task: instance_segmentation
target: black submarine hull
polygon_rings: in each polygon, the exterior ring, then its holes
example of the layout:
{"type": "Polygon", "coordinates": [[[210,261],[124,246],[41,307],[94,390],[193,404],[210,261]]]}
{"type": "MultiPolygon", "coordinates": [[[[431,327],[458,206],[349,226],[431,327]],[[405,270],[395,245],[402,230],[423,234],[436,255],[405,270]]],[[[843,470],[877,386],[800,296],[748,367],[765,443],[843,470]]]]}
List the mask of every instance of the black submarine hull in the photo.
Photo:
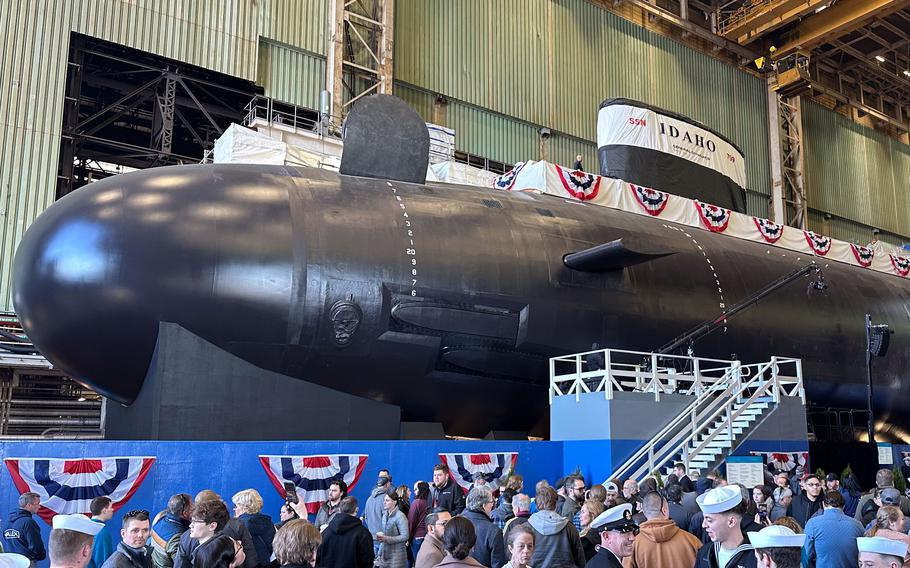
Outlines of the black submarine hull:
{"type": "MultiPolygon", "coordinates": [[[[15,259],[14,304],[29,337],[49,360],[106,396],[126,404],[136,398],[148,369],[160,321],[174,322],[219,347],[262,368],[402,407],[404,420],[442,422],[449,434],[482,435],[493,429],[546,432],[547,357],[588,350],[594,342],[606,347],[650,351],[814,258],[805,255],[608,208],[546,196],[481,188],[415,184],[347,176],[315,169],[248,165],[206,165],[160,168],[120,175],[87,186],[55,203],[37,219],[24,236],[15,259]],[[583,272],[566,267],[565,255],[625,237],[677,253],[619,270],[583,272]]],[[[876,405],[879,418],[899,429],[906,427],[910,283],[898,277],[820,259],[829,289],[810,294],[802,283],[777,292],[696,345],[697,355],[757,362],[777,355],[803,358],[808,399],[822,406],[865,407],[864,313],[896,330],[888,356],[875,362],[876,405]]]]}

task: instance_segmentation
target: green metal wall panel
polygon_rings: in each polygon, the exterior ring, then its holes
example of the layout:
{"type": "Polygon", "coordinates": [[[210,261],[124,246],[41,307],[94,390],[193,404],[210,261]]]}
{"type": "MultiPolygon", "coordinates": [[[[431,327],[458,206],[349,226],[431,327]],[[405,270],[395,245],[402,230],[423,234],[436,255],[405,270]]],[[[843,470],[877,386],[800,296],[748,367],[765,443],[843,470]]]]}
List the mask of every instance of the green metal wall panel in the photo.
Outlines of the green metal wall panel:
{"type": "MultiPolygon", "coordinates": [[[[583,0],[396,0],[395,69],[396,79],[460,101],[485,108],[594,143],[597,108],[605,98],[626,97],[640,100],[688,115],[730,137],[746,151],[749,188],[765,194],[770,193],[770,181],[765,82],[583,0]]],[[[504,152],[515,155],[514,148],[504,152]]]]}
{"type": "Polygon", "coordinates": [[[266,90],[264,95],[283,101],[314,109],[319,108],[320,91],[325,88],[326,59],[287,46],[261,41],[259,50],[258,83],[266,90]]]}
{"type": "MultiPolygon", "coordinates": [[[[805,147],[806,190],[810,207],[870,227],[875,227],[899,235],[910,236],[910,153],[910,147],[883,134],[866,127],[810,101],[803,103],[803,120],[805,147]]],[[[853,234],[849,228],[843,228],[844,234],[853,234]]]]}
{"type": "Polygon", "coordinates": [[[447,127],[452,128],[456,131],[456,149],[507,163],[513,163],[539,157],[537,128],[533,125],[462,103],[450,102],[447,112],[447,127]]]}
{"type": "MultiPolygon", "coordinates": [[[[329,26],[327,21],[328,0],[259,0],[258,7],[259,34],[263,37],[326,56],[329,26]]],[[[252,4],[257,3],[252,0],[245,0],[252,4]]]]}

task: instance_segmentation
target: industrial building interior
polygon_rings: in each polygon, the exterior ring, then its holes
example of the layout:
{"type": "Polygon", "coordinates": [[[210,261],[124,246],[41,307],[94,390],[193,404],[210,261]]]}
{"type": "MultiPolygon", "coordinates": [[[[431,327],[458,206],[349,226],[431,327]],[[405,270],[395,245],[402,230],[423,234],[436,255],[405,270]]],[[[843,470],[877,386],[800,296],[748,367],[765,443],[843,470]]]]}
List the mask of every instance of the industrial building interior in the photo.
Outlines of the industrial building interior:
{"type": "MultiPolygon", "coordinates": [[[[46,207],[83,186],[119,173],[158,166],[210,162],[215,141],[234,123],[264,129],[280,127],[337,143],[350,105],[373,93],[394,94],[411,104],[426,122],[456,130],[453,160],[501,175],[522,159],[544,159],[569,166],[581,154],[586,164],[596,164],[595,115],[600,100],[616,97],[637,98],[689,116],[738,141],[748,157],[747,213],[861,245],[879,241],[899,251],[910,239],[910,0],[485,0],[470,2],[439,0],[223,0],[156,7],[122,0],[39,0],[28,8],[14,0],[0,0],[0,27],[7,31],[0,62],[0,335],[0,439],[103,439],[103,399],[70,379],[32,348],[14,311],[11,283],[16,246],[27,228],[46,207]]],[[[817,440],[853,439],[867,428],[864,409],[809,407],[811,438],[817,440]]],[[[83,333],[92,334],[92,321],[86,321],[83,333]]]]}

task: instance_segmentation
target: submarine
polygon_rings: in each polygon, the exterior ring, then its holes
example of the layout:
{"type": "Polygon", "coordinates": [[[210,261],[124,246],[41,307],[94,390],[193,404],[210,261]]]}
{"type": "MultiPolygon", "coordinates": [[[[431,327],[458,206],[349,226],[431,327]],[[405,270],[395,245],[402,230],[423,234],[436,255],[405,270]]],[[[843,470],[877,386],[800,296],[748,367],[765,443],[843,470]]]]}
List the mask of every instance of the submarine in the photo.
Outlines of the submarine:
{"type": "MultiPolygon", "coordinates": [[[[394,146],[365,137],[370,146],[361,168],[342,165],[342,173],[301,167],[221,164],[162,167],[119,175],[90,184],[64,197],[43,212],[24,235],[14,262],[14,304],[29,338],[51,362],[108,398],[127,405],[138,397],[154,354],[160,322],[171,322],[261,369],[401,407],[402,419],[441,423],[449,434],[481,436],[494,429],[547,432],[548,357],[589,350],[594,342],[609,348],[650,351],[718,313],[718,284],[731,304],[813,260],[792,251],[701,230],[695,243],[673,222],[543,194],[417,182],[412,175],[388,177],[395,160],[379,157],[394,146]],[[620,252],[591,263],[566,261],[578,252],[601,250],[609,242],[620,252]]],[[[797,284],[780,290],[698,343],[697,355],[757,362],[776,355],[802,358],[807,398],[816,405],[863,409],[866,390],[864,313],[895,330],[888,356],[875,362],[877,417],[899,428],[909,428],[910,281],[894,276],[815,258],[823,266],[827,290],[811,292],[797,284]]],[[[357,129],[346,134],[346,151],[356,145],[357,129]]]]}

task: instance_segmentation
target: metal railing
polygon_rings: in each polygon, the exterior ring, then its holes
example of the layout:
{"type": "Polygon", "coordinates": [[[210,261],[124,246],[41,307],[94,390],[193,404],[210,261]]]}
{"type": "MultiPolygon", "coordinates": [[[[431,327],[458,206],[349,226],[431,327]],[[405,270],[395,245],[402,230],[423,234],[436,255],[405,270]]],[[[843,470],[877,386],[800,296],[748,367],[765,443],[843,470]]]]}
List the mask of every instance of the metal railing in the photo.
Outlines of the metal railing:
{"type": "MultiPolygon", "coordinates": [[[[728,381],[732,371],[737,368],[742,377],[749,377],[757,365],[743,365],[738,361],[613,349],[599,349],[585,352],[550,358],[550,372],[549,403],[556,396],[574,395],[578,402],[582,393],[603,392],[606,400],[612,400],[615,392],[648,392],[654,394],[655,401],[659,402],[661,394],[677,394],[701,396],[715,383],[728,381]]],[[[790,384],[801,383],[801,367],[799,367],[800,377],[792,377],[790,384]]],[[[779,364],[785,361],[799,361],[796,359],[776,358],[779,364]]]]}
{"type": "Polygon", "coordinates": [[[734,429],[738,422],[754,404],[769,399],[774,406],[780,402],[781,397],[796,397],[805,405],[805,392],[803,384],[801,363],[800,359],[772,357],[770,361],[764,363],[740,366],[734,362],[724,376],[702,392],[689,406],[666,425],[614,472],[612,477],[626,476],[639,480],[669,461],[677,458],[689,468],[690,463],[696,461],[712,447],[713,443],[722,432],[729,438],[729,448],[733,448],[736,435],[734,429]],[[784,375],[781,371],[781,366],[793,366],[795,376],[784,375]],[[699,441],[699,437],[705,434],[705,438],[699,441]]]}

